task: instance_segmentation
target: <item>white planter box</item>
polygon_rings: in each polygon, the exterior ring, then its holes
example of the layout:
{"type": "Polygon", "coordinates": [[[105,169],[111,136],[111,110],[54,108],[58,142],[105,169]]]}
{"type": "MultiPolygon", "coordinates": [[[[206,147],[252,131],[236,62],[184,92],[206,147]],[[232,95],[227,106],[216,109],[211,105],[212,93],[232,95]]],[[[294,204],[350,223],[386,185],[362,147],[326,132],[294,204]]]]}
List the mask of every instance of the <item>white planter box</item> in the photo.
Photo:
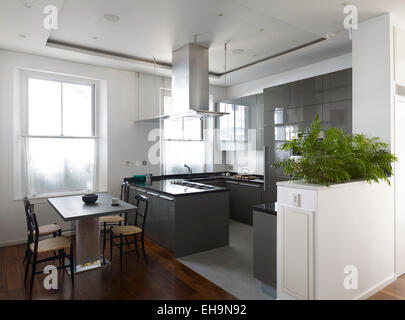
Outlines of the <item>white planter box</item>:
{"type": "Polygon", "coordinates": [[[277,299],[365,299],[395,279],[394,272],[394,242],[395,238],[394,213],[394,188],[388,186],[384,181],[378,184],[361,181],[344,184],[333,185],[328,187],[297,182],[278,182],[277,259],[277,299]],[[345,289],[345,280],[356,276],[353,270],[357,270],[357,288],[345,289]]]}

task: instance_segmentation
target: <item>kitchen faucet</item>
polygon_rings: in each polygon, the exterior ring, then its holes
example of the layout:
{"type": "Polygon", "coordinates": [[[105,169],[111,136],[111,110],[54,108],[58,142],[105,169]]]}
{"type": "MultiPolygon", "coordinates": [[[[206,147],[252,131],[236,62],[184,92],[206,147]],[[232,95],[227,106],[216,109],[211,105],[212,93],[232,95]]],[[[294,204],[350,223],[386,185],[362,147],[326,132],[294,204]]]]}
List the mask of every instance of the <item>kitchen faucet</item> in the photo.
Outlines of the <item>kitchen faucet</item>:
{"type": "Polygon", "coordinates": [[[191,177],[192,173],[192,169],[186,164],[184,164],[184,167],[188,169],[189,176],[191,177]]]}

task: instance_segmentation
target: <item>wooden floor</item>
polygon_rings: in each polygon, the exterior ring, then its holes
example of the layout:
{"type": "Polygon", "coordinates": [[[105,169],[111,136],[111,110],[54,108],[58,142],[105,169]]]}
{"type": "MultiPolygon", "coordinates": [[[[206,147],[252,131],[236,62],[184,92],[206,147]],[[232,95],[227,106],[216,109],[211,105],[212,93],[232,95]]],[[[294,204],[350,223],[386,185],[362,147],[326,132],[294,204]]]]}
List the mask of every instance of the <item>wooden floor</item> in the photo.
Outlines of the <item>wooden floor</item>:
{"type": "Polygon", "coordinates": [[[369,300],[405,300],[405,275],[403,275],[400,277],[394,282],[393,283],[369,298],[369,300]]]}
{"type": "MultiPolygon", "coordinates": [[[[44,275],[37,275],[33,292],[32,299],[55,299],[59,300],[68,299],[141,299],[151,299],[190,300],[200,299],[219,300],[232,300],[237,299],[211,282],[177,261],[172,253],[152,241],[146,240],[146,248],[150,264],[146,264],[142,257],[137,258],[135,251],[124,255],[122,272],[120,273],[118,249],[115,247],[112,266],[87,272],[77,274],[75,278],[75,287],[71,285],[70,277],[59,272],[59,290],[46,290],[43,286],[44,275]]],[[[28,292],[23,283],[24,267],[22,263],[25,248],[24,244],[0,248],[0,300],[11,299],[30,299],[28,292]]],[[[371,297],[370,300],[405,300],[405,274],[396,281],[371,297]]]]}
{"type": "MultiPolygon", "coordinates": [[[[114,248],[113,262],[111,267],[80,273],[75,276],[75,287],[71,285],[70,276],[59,273],[59,290],[46,290],[42,285],[45,275],[41,274],[36,276],[35,286],[33,290],[32,299],[173,299],[179,300],[192,299],[209,299],[218,300],[223,299],[230,300],[237,299],[211,282],[177,261],[169,251],[151,241],[146,240],[146,249],[149,259],[149,264],[146,264],[141,255],[138,259],[134,251],[124,255],[122,272],[120,272],[119,261],[119,248],[114,248]]],[[[29,294],[23,283],[24,269],[22,262],[25,248],[23,244],[0,248],[0,300],[9,299],[29,299],[29,294]]]]}

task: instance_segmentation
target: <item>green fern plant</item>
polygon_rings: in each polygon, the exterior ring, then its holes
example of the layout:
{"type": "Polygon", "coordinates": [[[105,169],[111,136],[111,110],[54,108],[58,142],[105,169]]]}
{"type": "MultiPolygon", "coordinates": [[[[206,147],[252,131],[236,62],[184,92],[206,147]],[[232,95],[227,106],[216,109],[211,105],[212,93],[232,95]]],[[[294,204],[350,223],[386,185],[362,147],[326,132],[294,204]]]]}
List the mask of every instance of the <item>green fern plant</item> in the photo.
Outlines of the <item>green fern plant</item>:
{"type": "Polygon", "coordinates": [[[306,134],[283,144],[278,150],[289,152],[293,155],[298,155],[273,165],[276,168],[283,167],[286,175],[290,176],[292,180],[303,180],[309,183],[324,185],[328,186],[335,183],[344,183],[355,180],[365,180],[369,182],[375,181],[377,183],[382,180],[390,184],[389,178],[393,175],[393,163],[398,160],[393,154],[387,151],[387,144],[382,142],[377,138],[369,138],[362,134],[348,135],[342,129],[333,127],[324,131],[318,114],[306,134]],[[323,138],[320,137],[323,132],[323,138]]]}

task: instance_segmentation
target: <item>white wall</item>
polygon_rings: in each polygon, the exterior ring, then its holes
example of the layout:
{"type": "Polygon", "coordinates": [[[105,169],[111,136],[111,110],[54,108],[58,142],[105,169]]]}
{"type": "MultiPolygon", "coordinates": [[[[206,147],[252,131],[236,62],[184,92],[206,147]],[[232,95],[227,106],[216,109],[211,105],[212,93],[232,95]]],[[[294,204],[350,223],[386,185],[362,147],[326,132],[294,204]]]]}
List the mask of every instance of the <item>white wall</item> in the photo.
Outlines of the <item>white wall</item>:
{"type": "MultiPolygon", "coordinates": [[[[139,173],[151,172],[155,174],[159,173],[159,166],[135,167],[129,167],[125,165],[126,160],[147,160],[146,155],[150,144],[146,142],[148,130],[154,125],[148,124],[133,124],[136,107],[136,77],[135,73],[104,68],[26,54],[6,51],[0,51],[0,158],[0,244],[22,240],[25,236],[25,219],[22,202],[13,200],[13,98],[14,85],[13,80],[15,68],[33,69],[105,80],[107,84],[108,126],[108,191],[117,196],[123,178],[139,173]]],[[[43,201],[37,205],[38,218],[41,224],[53,222],[61,222],[54,211],[43,201]]]]}
{"type": "MultiPolygon", "coordinates": [[[[106,85],[107,102],[108,162],[108,192],[118,197],[122,179],[137,174],[142,174],[149,172],[155,175],[160,174],[160,165],[135,166],[131,167],[126,165],[127,161],[138,161],[147,160],[148,151],[153,142],[148,142],[148,132],[159,125],[155,123],[134,123],[138,109],[138,76],[136,72],[113,69],[22,53],[0,50],[0,175],[0,245],[25,240],[25,217],[22,202],[13,200],[13,129],[13,107],[18,83],[14,83],[17,68],[36,70],[103,80],[106,85]]],[[[39,222],[43,224],[54,222],[63,223],[50,206],[44,201],[39,200],[36,205],[39,222]]],[[[214,102],[225,99],[225,88],[210,86],[210,91],[214,96],[214,102]]],[[[164,78],[165,87],[170,87],[170,79],[164,78]]]]}
{"type": "Polygon", "coordinates": [[[231,86],[227,88],[227,93],[228,99],[232,99],[240,97],[247,96],[263,92],[263,89],[274,86],[297,81],[308,78],[341,70],[347,69],[352,67],[352,54],[344,54],[346,55],[339,56],[306,66],[298,68],[285,72],[256,80],[231,86]]]}
{"type": "Polygon", "coordinates": [[[353,59],[353,133],[361,133],[376,137],[380,137],[382,141],[391,144],[393,140],[394,103],[393,62],[393,31],[390,13],[371,19],[360,24],[358,30],[354,30],[353,35],[352,51],[353,59]]]}

